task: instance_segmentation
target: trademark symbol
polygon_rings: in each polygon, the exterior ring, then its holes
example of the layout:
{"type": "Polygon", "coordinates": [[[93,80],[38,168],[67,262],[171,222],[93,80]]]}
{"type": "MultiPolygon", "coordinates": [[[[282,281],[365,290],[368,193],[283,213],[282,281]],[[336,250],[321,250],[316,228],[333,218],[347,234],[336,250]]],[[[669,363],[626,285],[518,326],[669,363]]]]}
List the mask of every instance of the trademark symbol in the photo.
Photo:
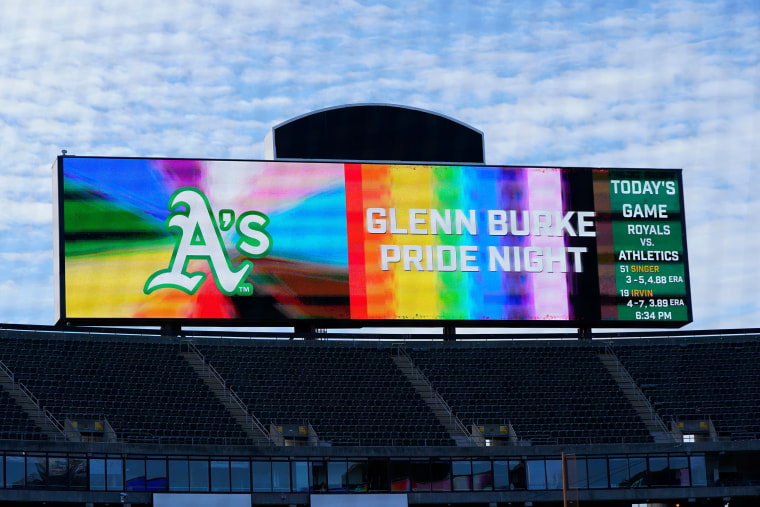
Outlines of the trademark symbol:
{"type": "Polygon", "coordinates": [[[246,283],[247,284],[242,284],[238,287],[237,292],[238,295],[248,295],[252,294],[252,287],[251,285],[246,283]]]}

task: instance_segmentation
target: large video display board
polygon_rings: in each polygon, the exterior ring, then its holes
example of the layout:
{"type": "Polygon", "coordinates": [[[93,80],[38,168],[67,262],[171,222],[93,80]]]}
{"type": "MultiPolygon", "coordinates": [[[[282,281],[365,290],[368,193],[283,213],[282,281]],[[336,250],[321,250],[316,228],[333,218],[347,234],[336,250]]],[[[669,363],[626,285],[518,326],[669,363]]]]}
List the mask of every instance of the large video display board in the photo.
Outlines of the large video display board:
{"type": "Polygon", "coordinates": [[[678,327],[692,321],[680,170],[557,168],[123,158],[58,157],[54,169],[58,324],[137,324],[164,323],[283,326],[312,322],[322,327],[373,326],[456,326],[678,327]]]}

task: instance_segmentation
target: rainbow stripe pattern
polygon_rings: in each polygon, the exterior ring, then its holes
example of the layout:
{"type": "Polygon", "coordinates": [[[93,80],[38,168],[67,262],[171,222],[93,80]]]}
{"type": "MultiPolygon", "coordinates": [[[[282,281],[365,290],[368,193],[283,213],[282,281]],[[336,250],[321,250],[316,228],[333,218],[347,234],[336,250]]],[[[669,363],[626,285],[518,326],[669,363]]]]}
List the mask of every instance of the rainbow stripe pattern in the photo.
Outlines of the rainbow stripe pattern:
{"type": "Polygon", "coordinates": [[[472,320],[500,320],[567,319],[569,315],[566,274],[487,270],[489,247],[564,247],[563,237],[507,236],[491,236],[486,229],[488,210],[544,209],[563,211],[561,170],[487,167],[354,164],[346,166],[347,195],[360,197],[349,202],[347,211],[351,305],[351,319],[472,320]],[[457,269],[450,271],[435,270],[437,259],[423,259],[421,264],[426,270],[399,262],[382,269],[382,252],[389,245],[400,247],[396,251],[421,251],[426,255],[437,252],[439,246],[452,247],[459,260],[457,269]],[[454,232],[432,234],[430,215],[420,212],[413,216],[408,212],[413,210],[449,210],[453,216],[458,209],[467,218],[473,210],[477,227],[454,232]],[[408,232],[395,235],[388,226],[384,233],[369,232],[367,209],[374,209],[395,210],[396,230],[408,232]],[[478,267],[478,271],[469,271],[462,266],[463,254],[474,258],[468,265],[478,267]],[[429,234],[409,234],[413,218],[421,222],[417,228],[429,234]]]}

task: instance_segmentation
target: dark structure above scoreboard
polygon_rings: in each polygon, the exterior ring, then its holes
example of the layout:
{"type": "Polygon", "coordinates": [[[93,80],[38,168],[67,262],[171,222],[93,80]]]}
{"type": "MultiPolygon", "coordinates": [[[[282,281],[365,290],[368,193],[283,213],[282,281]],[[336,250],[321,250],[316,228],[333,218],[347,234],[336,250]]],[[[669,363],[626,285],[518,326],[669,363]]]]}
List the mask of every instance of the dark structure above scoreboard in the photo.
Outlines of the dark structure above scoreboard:
{"type": "Polygon", "coordinates": [[[483,133],[458,121],[436,113],[402,106],[386,104],[361,104],[334,107],[309,113],[287,121],[273,128],[275,159],[345,160],[466,163],[484,163],[484,140],[483,133]]]}

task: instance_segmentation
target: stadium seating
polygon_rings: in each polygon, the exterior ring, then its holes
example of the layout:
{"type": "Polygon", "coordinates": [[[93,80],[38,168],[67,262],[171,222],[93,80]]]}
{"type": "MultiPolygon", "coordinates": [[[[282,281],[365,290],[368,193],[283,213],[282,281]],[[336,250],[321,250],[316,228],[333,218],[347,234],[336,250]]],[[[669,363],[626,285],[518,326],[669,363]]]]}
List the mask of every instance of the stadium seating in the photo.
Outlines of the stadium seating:
{"type": "MultiPolygon", "coordinates": [[[[760,434],[760,342],[753,336],[676,339],[626,339],[605,341],[547,340],[513,341],[407,342],[400,345],[465,426],[511,426],[522,444],[568,444],[651,443],[654,439],[599,356],[612,349],[665,422],[709,418],[722,439],[755,440],[760,434]]],[[[453,446],[456,442],[393,359],[399,345],[381,341],[230,339],[194,338],[193,343],[266,427],[289,425],[311,426],[323,446],[453,446]]],[[[120,441],[132,442],[246,445],[253,441],[180,352],[184,351],[181,341],[164,337],[9,331],[4,335],[0,359],[58,420],[106,418],[120,441]]],[[[8,393],[0,387],[0,439],[38,440],[48,438],[8,393]]]]}
{"type": "Polygon", "coordinates": [[[177,358],[178,345],[90,339],[28,339],[18,337],[4,339],[0,358],[54,416],[60,420],[97,419],[105,417],[120,440],[134,442],[249,444],[245,434],[201,379],[196,376],[190,366],[177,358]]]}
{"type": "Polygon", "coordinates": [[[205,342],[198,347],[246,403],[251,411],[265,424],[311,424],[320,439],[335,445],[454,445],[441,424],[393,362],[389,348],[359,347],[342,344],[291,342],[276,344],[249,342],[238,345],[213,345],[205,342]]]}
{"type": "Polygon", "coordinates": [[[5,389],[0,386],[0,410],[2,414],[0,418],[0,439],[19,440],[42,440],[46,439],[46,435],[33,422],[25,411],[19,406],[5,389]]]}
{"type": "Polygon", "coordinates": [[[619,358],[650,400],[665,422],[710,419],[720,437],[733,440],[754,440],[760,437],[760,343],[755,335],[742,337],[677,340],[643,340],[615,342],[612,347],[619,358]]]}
{"type": "Polygon", "coordinates": [[[480,426],[511,424],[520,439],[533,443],[576,444],[626,442],[652,442],[651,436],[637,416],[615,381],[606,370],[598,357],[599,348],[579,343],[509,342],[487,345],[462,343],[443,347],[417,346],[408,351],[415,362],[449,403],[463,422],[480,426]]]}

